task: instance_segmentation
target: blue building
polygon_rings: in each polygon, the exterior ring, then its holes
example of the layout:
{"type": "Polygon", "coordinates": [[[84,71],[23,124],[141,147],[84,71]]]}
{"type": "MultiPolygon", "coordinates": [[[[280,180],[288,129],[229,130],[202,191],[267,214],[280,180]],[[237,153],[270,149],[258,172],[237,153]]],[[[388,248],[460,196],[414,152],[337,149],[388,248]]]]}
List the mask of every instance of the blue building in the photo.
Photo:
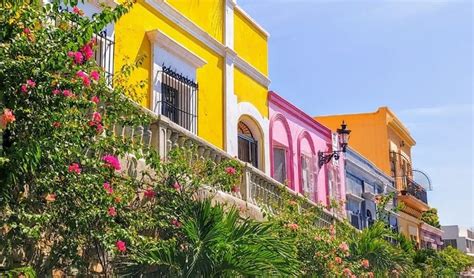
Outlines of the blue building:
{"type": "Polygon", "coordinates": [[[387,194],[394,192],[394,198],[387,205],[385,214],[387,223],[394,230],[398,230],[397,213],[391,210],[396,207],[396,190],[393,185],[393,179],[385,174],[367,159],[349,147],[345,155],[346,185],[346,208],[348,219],[352,225],[358,229],[362,229],[371,225],[377,218],[377,211],[376,196],[387,194]]]}

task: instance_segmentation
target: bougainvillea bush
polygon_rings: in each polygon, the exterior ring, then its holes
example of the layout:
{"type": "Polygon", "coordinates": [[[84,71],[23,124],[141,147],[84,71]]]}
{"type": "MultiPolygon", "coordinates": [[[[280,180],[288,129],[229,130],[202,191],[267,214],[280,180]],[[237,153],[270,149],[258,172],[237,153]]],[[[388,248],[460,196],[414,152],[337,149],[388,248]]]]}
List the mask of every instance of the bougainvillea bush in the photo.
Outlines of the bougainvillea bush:
{"type": "Polygon", "coordinates": [[[176,150],[172,152],[168,163],[162,163],[155,151],[130,140],[113,136],[114,126],[146,126],[152,120],[125,96],[132,95],[136,87],[123,84],[134,65],[126,66],[115,76],[113,88],[106,83],[103,71],[93,58],[97,45],[93,35],[128,11],[132,5],[126,2],[112,10],[108,8],[92,18],[84,17],[82,11],[75,6],[70,8],[70,12],[62,11],[68,3],[63,3],[62,10],[57,2],[43,6],[1,6],[0,16],[0,129],[3,136],[0,169],[0,256],[2,265],[8,269],[30,266],[41,276],[55,271],[70,275],[85,274],[94,271],[111,274],[115,259],[122,257],[133,257],[133,252],[150,243],[185,241],[180,230],[181,207],[193,201],[193,195],[201,184],[207,184],[228,190],[240,180],[239,165],[231,160],[218,165],[208,161],[190,163],[188,151],[176,150]],[[147,176],[133,177],[126,175],[126,157],[145,160],[148,168],[147,176]]]}

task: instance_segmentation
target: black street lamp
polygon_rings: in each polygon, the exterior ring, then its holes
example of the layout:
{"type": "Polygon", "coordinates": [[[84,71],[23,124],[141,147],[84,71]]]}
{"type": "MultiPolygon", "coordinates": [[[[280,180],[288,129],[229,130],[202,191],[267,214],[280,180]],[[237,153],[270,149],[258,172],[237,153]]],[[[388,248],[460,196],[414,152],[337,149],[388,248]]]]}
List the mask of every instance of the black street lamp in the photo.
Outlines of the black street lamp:
{"type": "Polygon", "coordinates": [[[325,152],[319,151],[318,154],[318,164],[320,168],[325,164],[329,163],[333,157],[336,161],[340,158],[340,154],[338,153],[343,152],[345,154],[348,143],[351,130],[347,129],[347,126],[344,121],[343,121],[340,129],[337,129],[338,137],[340,148],[340,150],[335,150],[331,152],[325,152]]]}

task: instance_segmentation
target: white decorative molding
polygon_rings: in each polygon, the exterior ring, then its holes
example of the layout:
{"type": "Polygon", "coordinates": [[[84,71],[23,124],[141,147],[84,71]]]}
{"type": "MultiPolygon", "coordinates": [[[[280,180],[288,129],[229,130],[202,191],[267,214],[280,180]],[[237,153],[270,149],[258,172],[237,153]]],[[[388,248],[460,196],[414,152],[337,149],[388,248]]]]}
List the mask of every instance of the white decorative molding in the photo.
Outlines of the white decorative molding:
{"type": "Polygon", "coordinates": [[[155,30],[151,31],[147,31],[147,35],[150,41],[171,53],[181,58],[187,62],[195,68],[199,68],[208,63],[204,59],[200,57],[182,45],[171,38],[160,30],[155,30]]]}
{"type": "Polygon", "coordinates": [[[254,67],[240,57],[236,55],[235,64],[236,66],[249,76],[265,87],[268,88],[270,83],[271,82],[269,78],[267,77],[254,67]]]}
{"type": "Polygon", "coordinates": [[[248,14],[239,6],[237,5],[235,5],[235,9],[237,10],[261,32],[268,38],[270,37],[270,34],[259,24],[248,14]]]}
{"type": "MultiPolygon", "coordinates": [[[[171,21],[177,24],[181,28],[193,36],[215,52],[224,57],[226,54],[226,46],[218,41],[189,19],[173,7],[166,2],[166,0],[145,0],[145,3],[153,7],[171,21]]],[[[270,80],[246,61],[237,56],[235,65],[241,69],[241,70],[263,86],[268,87],[270,83],[270,80]]]]}

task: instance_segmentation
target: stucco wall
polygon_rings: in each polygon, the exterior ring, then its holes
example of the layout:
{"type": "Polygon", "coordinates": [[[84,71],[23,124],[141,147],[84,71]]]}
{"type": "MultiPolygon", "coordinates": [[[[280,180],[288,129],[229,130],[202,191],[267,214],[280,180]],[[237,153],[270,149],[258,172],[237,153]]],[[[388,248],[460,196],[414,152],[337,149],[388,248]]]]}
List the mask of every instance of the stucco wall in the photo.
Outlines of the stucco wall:
{"type": "MultiPolygon", "coordinates": [[[[313,161],[313,173],[315,182],[313,186],[316,193],[314,197],[315,201],[328,205],[328,181],[327,164],[319,169],[317,163],[318,159],[317,155],[318,151],[327,151],[331,144],[331,134],[330,130],[315,122],[307,115],[290,104],[286,103],[282,105],[282,99],[272,92],[270,92],[268,101],[270,117],[270,153],[273,150],[272,146],[284,146],[287,150],[287,169],[288,186],[297,192],[302,193],[300,154],[312,155],[313,161]]],[[[340,195],[345,201],[345,189],[344,168],[343,157],[338,161],[340,184],[340,195]]],[[[270,155],[272,163],[273,155],[270,155]]]]}

